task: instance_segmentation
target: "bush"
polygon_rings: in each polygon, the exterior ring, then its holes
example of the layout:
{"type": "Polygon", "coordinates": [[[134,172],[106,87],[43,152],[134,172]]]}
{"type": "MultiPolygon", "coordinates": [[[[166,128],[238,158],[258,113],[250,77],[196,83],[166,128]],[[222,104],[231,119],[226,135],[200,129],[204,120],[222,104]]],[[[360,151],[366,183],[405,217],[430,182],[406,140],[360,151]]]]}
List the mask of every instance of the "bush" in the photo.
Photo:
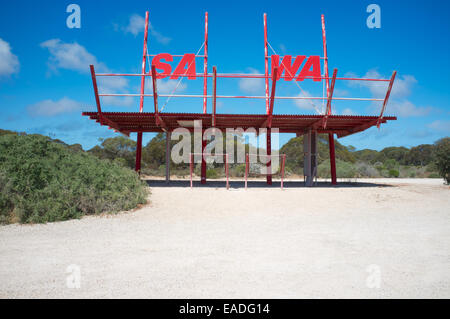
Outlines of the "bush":
{"type": "MultiPolygon", "coordinates": [[[[355,166],[351,163],[342,161],[340,160],[336,160],[336,174],[338,178],[352,178],[357,177],[357,170],[355,166]]],[[[325,160],[319,165],[317,169],[317,173],[318,177],[326,178],[330,178],[331,177],[330,166],[330,162],[329,160],[325,160]]]]}
{"type": "Polygon", "coordinates": [[[390,177],[398,178],[399,176],[399,171],[395,169],[390,169],[388,173],[389,174],[389,178],[390,177]]]}
{"type": "Polygon", "coordinates": [[[85,214],[95,214],[107,212],[115,212],[134,208],[139,204],[145,203],[147,193],[145,184],[141,182],[135,172],[123,166],[123,162],[103,160],[84,152],[75,152],[64,145],[54,142],[50,138],[38,135],[17,136],[13,135],[0,136],[0,186],[2,195],[0,199],[1,223],[8,223],[17,219],[23,223],[41,223],[59,221],[80,217],[85,214]]]}
{"type": "Polygon", "coordinates": [[[216,179],[220,176],[219,175],[216,169],[214,168],[208,168],[206,173],[206,177],[212,179],[216,179]]]}
{"type": "Polygon", "coordinates": [[[435,163],[441,177],[443,177],[447,184],[450,184],[450,138],[446,137],[437,141],[435,144],[435,163]]]}

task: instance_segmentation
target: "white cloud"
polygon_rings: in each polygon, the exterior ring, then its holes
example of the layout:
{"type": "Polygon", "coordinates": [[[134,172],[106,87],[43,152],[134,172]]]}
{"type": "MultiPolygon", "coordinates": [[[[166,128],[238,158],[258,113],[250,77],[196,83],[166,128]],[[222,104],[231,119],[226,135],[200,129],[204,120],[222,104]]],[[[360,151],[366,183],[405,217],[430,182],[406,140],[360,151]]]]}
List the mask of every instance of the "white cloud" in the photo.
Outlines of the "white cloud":
{"type": "Polygon", "coordinates": [[[433,107],[419,107],[410,102],[411,101],[406,100],[398,101],[394,100],[389,102],[386,109],[385,114],[386,115],[392,114],[405,117],[414,116],[425,116],[429,114],[433,111],[433,107]]]}
{"type": "MultiPolygon", "coordinates": [[[[159,94],[171,94],[177,92],[182,92],[186,90],[188,85],[182,82],[178,85],[179,80],[162,79],[158,79],[157,82],[157,89],[159,94]]],[[[153,87],[151,78],[147,78],[146,83],[146,88],[145,88],[147,92],[153,92],[153,87]]]]}
{"type": "MultiPolygon", "coordinates": [[[[407,75],[401,76],[397,75],[392,90],[385,114],[386,115],[391,114],[404,117],[415,116],[425,116],[434,111],[434,108],[430,106],[417,106],[407,99],[411,93],[413,86],[418,82],[413,75],[407,75]]],[[[388,86],[388,82],[360,81],[348,81],[348,85],[351,87],[364,87],[369,89],[374,98],[384,99],[386,95],[388,86]]],[[[370,69],[362,78],[372,78],[376,79],[387,78],[389,77],[383,76],[375,69],[370,69]]],[[[379,113],[381,109],[381,105],[378,101],[377,103],[372,103],[372,107],[375,112],[379,113]]],[[[355,73],[349,72],[345,77],[359,77],[355,73]]]]}
{"type": "MultiPolygon", "coordinates": [[[[265,89],[265,84],[264,79],[254,78],[244,78],[239,81],[239,89],[245,93],[253,94],[258,93],[264,93],[265,89]]],[[[250,74],[256,74],[260,73],[256,69],[252,68],[248,68],[250,74]]]]}
{"type": "Polygon", "coordinates": [[[428,128],[441,132],[448,133],[450,133],[450,121],[448,120],[436,120],[428,125],[428,128]]]}
{"type": "Polygon", "coordinates": [[[41,47],[49,50],[50,54],[48,65],[51,70],[56,71],[59,69],[65,69],[77,71],[81,73],[89,73],[89,65],[95,65],[97,72],[109,72],[108,68],[102,63],[97,60],[95,56],[90,53],[81,45],[75,42],[73,43],[65,43],[58,39],[52,39],[41,43],[41,47]]]}
{"type": "MultiPolygon", "coordinates": [[[[410,75],[406,75],[402,76],[397,75],[396,79],[395,79],[391,94],[391,97],[398,98],[403,98],[409,96],[412,88],[417,82],[414,76],[410,75]]],[[[369,89],[372,94],[375,98],[384,98],[386,95],[388,86],[388,82],[372,81],[347,81],[350,87],[365,87],[369,89]]],[[[371,69],[361,78],[370,78],[374,79],[391,78],[382,76],[376,69],[371,69]]],[[[349,72],[344,76],[349,77],[360,77],[353,72],[349,72]]]]}
{"type": "MultiPolygon", "coordinates": [[[[130,33],[136,36],[140,33],[144,31],[145,31],[145,18],[137,14],[134,14],[130,16],[129,22],[127,26],[122,28],[122,30],[126,33],[130,33]]],[[[151,23],[149,23],[149,29],[150,35],[154,37],[158,42],[164,44],[168,44],[171,40],[172,39],[168,37],[163,35],[155,29],[151,23]]]]}
{"type": "Polygon", "coordinates": [[[76,111],[80,111],[82,107],[81,103],[70,99],[65,97],[57,101],[50,100],[50,99],[42,101],[27,107],[27,110],[30,115],[34,117],[43,116],[54,116],[65,113],[70,113],[76,111]]]}
{"type": "MultiPolygon", "coordinates": [[[[55,72],[59,69],[64,69],[76,71],[82,73],[89,73],[89,65],[95,65],[96,72],[112,72],[105,64],[101,62],[83,46],[77,43],[65,43],[58,39],[52,39],[41,43],[41,47],[48,49],[50,53],[48,64],[51,71],[55,72]]],[[[121,94],[126,93],[129,85],[128,79],[121,77],[96,77],[100,94],[121,94]]],[[[109,106],[131,106],[136,100],[132,97],[102,97],[101,101],[102,105],[109,106]]]]}
{"type": "Polygon", "coordinates": [[[18,72],[20,67],[20,64],[17,56],[12,53],[11,48],[8,42],[5,41],[0,38],[0,77],[5,76],[9,76],[13,74],[18,72]]]}

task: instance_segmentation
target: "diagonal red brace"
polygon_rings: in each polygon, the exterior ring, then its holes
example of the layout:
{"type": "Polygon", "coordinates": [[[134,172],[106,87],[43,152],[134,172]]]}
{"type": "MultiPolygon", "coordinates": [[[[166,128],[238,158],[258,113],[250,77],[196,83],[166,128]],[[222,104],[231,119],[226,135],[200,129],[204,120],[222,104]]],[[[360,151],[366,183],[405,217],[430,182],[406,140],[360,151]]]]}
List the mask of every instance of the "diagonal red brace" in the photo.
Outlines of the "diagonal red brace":
{"type": "Polygon", "coordinates": [[[377,128],[380,128],[381,120],[382,118],[388,102],[393,85],[397,72],[398,71],[394,71],[391,77],[386,95],[380,115],[377,122],[377,128]]]}

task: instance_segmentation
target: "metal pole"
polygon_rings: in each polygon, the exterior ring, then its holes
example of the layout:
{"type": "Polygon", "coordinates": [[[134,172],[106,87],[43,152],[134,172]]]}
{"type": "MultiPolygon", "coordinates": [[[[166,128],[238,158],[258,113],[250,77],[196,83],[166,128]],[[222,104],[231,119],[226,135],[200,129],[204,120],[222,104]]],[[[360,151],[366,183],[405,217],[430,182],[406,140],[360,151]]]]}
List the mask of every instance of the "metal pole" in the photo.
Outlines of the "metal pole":
{"type": "Polygon", "coordinates": [[[265,59],[265,83],[266,103],[266,112],[268,115],[269,111],[269,65],[268,48],[268,44],[267,23],[267,15],[268,14],[264,13],[264,39],[265,59]]]}
{"type": "MultiPolygon", "coordinates": [[[[203,102],[203,113],[206,114],[207,110],[207,74],[208,51],[208,14],[206,11],[205,16],[205,32],[204,55],[204,88],[203,95],[204,93],[203,102]]],[[[202,150],[201,173],[201,184],[206,184],[206,170],[207,172],[206,162],[203,155],[204,154],[204,150],[206,146],[206,141],[203,140],[205,130],[202,130],[202,150]]]]}
{"type": "Polygon", "coordinates": [[[206,130],[202,129],[202,146],[201,171],[201,184],[206,184],[206,176],[207,168],[206,161],[204,157],[204,151],[206,147],[208,141],[204,140],[204,135],[205,131],[206,130]]]}
{"type": "Polygon", "coordinates": [[[216,66],[213,66],[213,103],[212,122],[212,126],[215,127],[216,123],[216,105],[217,87],[217,71],[216,66]]]}
{"type": "Polygon", "coordinates": [[[396,75],[396,73],[398,72],[394,71],[391,77],[387,92],[385,97],[380,115],[377,122],[377,126],[378,128],[380,127],[380,123],[384,113],[386,106],[388,102],[393,85],[396,75]]]}
{"type": "MultiPolygon", "coordinates": [[[[325,20],[325,19],[323,14],[321,15],[322,29],[323,44],[324,56],[324,69],[326,81],[327,98],[329,96],[330,90],[328,63],[327,46],[326,39],[325,20]]],[[[329,115],[331,114],[331,110],[330,109],[330,114],[327,115],[329,115]]]]}
{"type": "MultiPolygon", "coordinates": [[[[328,60],[327,47],[326,38],[325,19],[323,13],[321,17],[322,25],[323,48],[324,50],[324,65],[326,81],[327,99],[331,98],[330,97],[330,86],[329,79],[328,60]]],[[[334,134],[329,132],[329,144],[330,164],[330,168],[332,180],[332,184],[335,185],[337,184],[335,155],[334,134]]],[[[326,115],[331,115],[331,106],[331,101],[327,100],[327,106],[326,115]],[[330,106],[328,107],[329,102],[330,106]]]]}
{"type": "Polygon", "coordinates": [[[141,165],[141,161],[142,143],[142,132],[138,132],[137,137],[136,157],[135,170],[137,172],[140,174],[141,165]]]}
{"type": "Polygon", "coordinates": [[[204,92],[203,105],[203,113],[206,114],[207,112],[207,97],[206,99],[207,91],[207,74],[208,54],[208,12],[206,12],[205,15],[205,34],[204,55],[204,87],[203,94],[204,92]]]}
{"type": "MultiPolygon", "coordinates": [[[[147,10],[145,19],[144,42],[143,54],[142,67],[142,74],[145,74],[146,70],[146,65],[147,45],[148,31],[149,17],[149,13],[147,10]]],[[[136,156],[135,170],[140,174],[141,164],[142,142],[143,133],[138,131],[137,135],[136,156]]],[[[140,103],[140,107],[139,112],[143,112],[144,99],[145,81],[145,76],[143,75],[141,79],[141,90],[140,103]]]]}
{"type": "Polygon", "coordinates": [[[168,184],[170,181],[170,148],[171,132],[167,131],[166,134],[166,183],[168,184]]]}
{"type": "Polygon", "coordinates": [[[267,183],[268,185],[272,185],[272,179],[271,154],[271,128],[267,128],[267,134],[266,139],[267,137],[266,143],[268,160],[267,165],[267,183]]]}
{"type": "MultiPolygon", "coordinates": [[[[146,69],[147,43],[148,33],[149,17],[149,13],[147,10],[146,15],[145,21],[144,40],[143,56],[142,65],[142,74],[146,74],[146,69]]],[[[144,99],[145,81],[145,75],[143,75],[141,79],[141,87],[140,108],[140,112],[143,112],[144,99]]]]}
{"type": "Polygon", "coordinates": [[[101,125],[103,125],[102,120],[102,113],[99,95],[98,90],[97,82],[96,80],[96,76],[95,72],[94,65],[90,65],[90,68],[93,85],[95,96],[96,101],[97,111],[99,115],[99,120],[101,125]]]}
{"type": "Polygon", "coordinates": [[[330,157],[331,175],[332,185],[337,185],[336,165],[335,160],[335,150],[334,139],[334,135],[333,133],[329,133],[329,143],[330,157]]]}

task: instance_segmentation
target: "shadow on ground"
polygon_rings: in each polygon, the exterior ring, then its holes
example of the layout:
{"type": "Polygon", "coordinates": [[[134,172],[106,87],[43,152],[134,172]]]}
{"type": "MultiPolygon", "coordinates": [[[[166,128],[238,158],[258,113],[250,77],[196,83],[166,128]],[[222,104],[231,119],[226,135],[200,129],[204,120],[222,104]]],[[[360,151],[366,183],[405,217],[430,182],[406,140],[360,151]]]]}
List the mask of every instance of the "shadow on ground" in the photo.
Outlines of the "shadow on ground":
{"type": "MultiPolygon", "coordinates": [[[[329,188],[350,188],[373,187],[392,187],[391,185],[378,183],[360,182],[340,182],[336,185],[333,185],[329,182],[320,181],[315,183],[314,187],[329,188]]],[[[144,179],[150,187],[183,187],[190,188],[190,180],[172,180],[168,183],[164,180],[144,179]]],[[[196,188],[200,187],[203,188],[226,188],[226,182],[221,180],[210,180],[205,184],[201,184],[200,181],[193,181],[193,187],[196,188]]],[[[248,181],[248,188],[281,188],[281,181],[273,181],[272,185],[268,185],[265,181],[253,181],[248,181]]],[[[301,181],[284,181],[283,186],[285,188],[306,188],[305,183],[301,181]]],[[[230,188],[235,189],[245,188],[245,181],[229,181],[230,188]]]]}

